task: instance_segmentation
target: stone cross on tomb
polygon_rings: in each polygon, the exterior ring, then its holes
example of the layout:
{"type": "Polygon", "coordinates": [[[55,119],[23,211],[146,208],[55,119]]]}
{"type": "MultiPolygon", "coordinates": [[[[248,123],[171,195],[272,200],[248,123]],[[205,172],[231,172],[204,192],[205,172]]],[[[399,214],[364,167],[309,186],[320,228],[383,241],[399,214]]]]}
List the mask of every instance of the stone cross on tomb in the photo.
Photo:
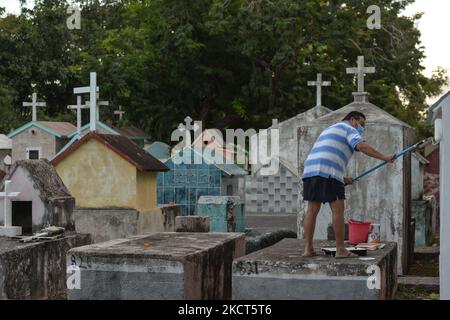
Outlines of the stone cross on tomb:
{"type": "Polygon", "coordinates": [[[69,104],[68,109],[71,109],[76,110],[77,114],[77,130],[78,134],[81,134],[82,118],[82,109],[87,109],[90,107],[82,104],[82,98],[81,96],[77,96],[77,105],[70,105],[69,104]]]}
{"type": "Polygon", "coordinates": [[[358,87],[357,92],[354,93],[355,98],[359,96],[367,96],[367,93],[365,91],[364,82],[365,78],[365,74],[374,73],[376,72],[375,67],[365,67],[365,65],[364,56],[358,56],[357,65],[357,67],[349,68],[347,68],[347,74],[356,74],[357,76],[357,85],[358,87]]]}
{"type": "Polygon", "coordinates": [[[192,118],[189,117],[189,116],[184,119],[186,124],[187,125],[185,125],[181,123],[179,124],[178,129],[181,132],[185,134],[185,140],[184,138],[185,146],[186,148],[192,144],[192,139],[190,131],[192,126],[191,124],[192,122],[192,118]]]}
{"type": "Polygon", "coordinates": [[[322,75],[323,74],[319,73],[317,75],[317,80],[315,81],[308,81],[308,86],[316,86],[317,91],[316,100],[316,107],[318,107],[322,106],[322,87],[332,86],[331,85],[331,81],[322,81],[322,75]]]}
{"type": "MultiPolygon", "coordinates": [[[[100,119],[100,107],[105,106],[109,106],[109,102],[107,101],[97,101],[99,100],[99,96],[97,93],[97,99],[96,106],[97,104],[96,113],[96,118],[98,122],[100,119]]],[[[86,105],[89,107],[90,105],[90,101],[86,101],[86,105]]]]}
{"type": "MultiPolygon", "coordinates": [[[[93,101],[93,103],[89,104],[90,112],[90,131],[94,132],[95,130],[96,132],[97,109],[97,92],[99,92],[99,87],[97,87],[97,76],[96,72],[91,72],[90,75],[90,86],[86,87],[82,87],[74,88],[74,94],[78,95],[82,94],[86,94],[89,93],[90,95],[90,101],[93,101]]],[[[87,102],[86,105],[88,105],[87,102]]]]}
{"type": "Polygon", "coordinates": [[[32,96],[32,101],[30,102],[23,102],[23,107],[32,107],[32,120],[33,122],[37,121],[37,107],[46,107],[46,103],[44,102],[37,102],[37,93],[33,93],[32,96]]]}
{"type": "Polygon", "coordinates": [[[123,120],[123,116],[125,113],[126,112],[122,110],[122,106],[119,106],[119,110],[115,110],[114,113],[114,114],[119,115],[119,120],[121,121],[123,120]]]}
{"type": "Polygon", "coordinates": [[[3,199],[4,204],[3,208],[4,218],[4,225],[0,227],[0,236],[5,236],[12,237],[17,236],[22,234],[22,227],[12,227],[12,208],[11,200],[18,197],[20,194],[20,192],[11,192],[10,187],[11,181],[7,179],[4,183],[4,192],[0,192],[0,199],[3,199]]]}

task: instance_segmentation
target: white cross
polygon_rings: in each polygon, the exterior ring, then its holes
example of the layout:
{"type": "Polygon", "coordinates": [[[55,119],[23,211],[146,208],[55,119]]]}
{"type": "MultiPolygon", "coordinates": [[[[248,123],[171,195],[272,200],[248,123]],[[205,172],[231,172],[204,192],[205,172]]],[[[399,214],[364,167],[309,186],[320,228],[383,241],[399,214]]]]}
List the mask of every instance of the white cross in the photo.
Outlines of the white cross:
{"type": "Polygon", "coordinates": [[[119,115],[119,120],[121,121],[123,120],[123,116],[125,113],[126,112],[122,110],[122,106],[119,106],[119,110],[115,110],[114,113],[114,114],[119,115]]]}
{"type": "Polygon", "coordinates": [[[94,101],[93,102],[90,106],[90,131],[94,132],[95,130],[96,132],[97,109],[97,104],[96,106],[97,98],[97,92],[99,91],[99,87],[97,87],[97,76],[96,72],[91,72],[90,75],[90,86],[88,87],[84,87],[74,88],[74,94],[79,95],[77,94],[82,94],[89,93],[90,95],[90,101],[94,101]]]}
{"type": "Polygon", "coordinates": [[[9,187],[12,181],[8,180],[7,179],[4,183],[4,192],[0,192],[0,198],[4,198],[4,227],[11,227],[12,225],[12,220],[11,203],[11,199],[17,198],[20,194],[20,192],[10,192],[9,187]]]}
{"type": "Polygon", "coordinates": [[[37,121],[37,107],[46,107],[46,103],[44,102],[37,102],[37,93],[33,93],[32,96],[32,102],[23,102],[23,107],[32,107],[32,120],[33,122],[37,121]]]}
{"type": "MultiPolygon", "coordinates": [[[[97,95],[97,99],[96,106],[97,104],[96,114],[96,118],[98,122],[100,119],[100,107],[105,106],[109,106],[109,102],[107,101],[98,101],[98,97],[97,95]]],[[[90,104],[90,101],[86,101],[86,104],[89,108],[90,104]]]]}
{"type": "Polygon", "coordinates": [[[371,73],[375,73],[375,67],[365,67],[364,58],[364,56],[358,56],[357,65],[357,67],[351,68],[347,68],[347,74],[355,74],[357,75],[358,83],[358,88],[357,92],[360,93],[364,93],[365,91],[364,86],[364,82],[365,74],[371,73]]]}
{"type": "Polygon", "coordinates": [[[308,86],[316,86],[317,90],[316,101],[316,107],[322,106],[322,87],[332,86],[331,85],[331,81],[322,81],[322,75],[323,74],[319,73],[317,75],[317,80],[315,81],[308,81],[308,86]]]}
{"type": "Polygon", "coordinates": [[[70,105],[66,108],[71,109],[76,109],[77,115],[77,130],[78,134],[81,134],[82,118],[82,109],[88,109],[89,107],[85,105],[82,104],[82,98],[81,96],[77,96],[77,105],[70,105]]]}

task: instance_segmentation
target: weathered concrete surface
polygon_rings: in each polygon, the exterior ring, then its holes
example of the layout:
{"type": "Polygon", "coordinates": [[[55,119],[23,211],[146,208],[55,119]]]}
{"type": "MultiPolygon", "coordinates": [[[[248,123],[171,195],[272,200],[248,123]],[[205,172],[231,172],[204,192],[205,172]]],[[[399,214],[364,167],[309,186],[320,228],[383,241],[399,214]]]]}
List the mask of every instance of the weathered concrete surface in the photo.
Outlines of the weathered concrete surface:
{"type": "Polygon", "coordinates": [[[246,211],[245,221],[247,228],[254,229],[261,233],[270,232],[281,229],[290,230],[297,232],[297,215],[285,214],[276,214],[264,213],[256,214],[252,213],[250,214],[246,211]]]}
{"type": "Polygon", "coordinates": [[[210,218],[208,217],[192,216],[177,216],[175,220],[175,231],[178,232],[209,232],[210,230],[210,218]]]}
{"type": "Polygon", "coordinates": [[[432,214],[437,211],[433,209],[431,201],[412,201],[412,216],[415,220],[415,246],[429,246],[433,243],[435,236],[433,229],[433,221],[437,218],[432,214]]]}
{"type": "Polygon", "coordinates": [[[153,232],[175,232],[175,222],[177,216],[181,215],[181,205],[162,205],[157,208],[147,212],[140,213],[139,218],[139,225],[138,234],[148,233],[153,232]]]}
{"type": "MultiPolygon", "coordinates": [[[[296,164],[298,163],[297,154],[295,151],[298,147],[298,139],[297,132],[300,127],[313,121],[318,118],[330,113],[332,110],[323,106],[318,106],[320,107],[310,109],[278,124],[279,134],[279,155],[281,158],[285,159],[291,163],[296,164]]],[[[252,166],[252,172],[256,172],[261,166],[261,164],[252,166]]],[[[267,151],[265,146],[261,146],[264,151],[267,151]]],[[[258,140],[261,136],[261,133],[258,133],[258,140]]],[[[268,141],[270,141],[270,137],[268,137],[268,141]]],[[[270,127],[269,129],[274,127],[270,127]]]]}
{"type": "Polygon", "coordinates": [[[243,203],[239,196],[201,196],[197,202],[196,215],[205,217],[206,216],[210,218],[210,230],[213,232],[245,232],[245,212],[243,203]]]}
{"type": "Polygon", "coordinates": [[[128,239],[120,239],[98,244],[73,249],[67,253],[67,266],[73,265],[73,260],[81,270],[81,290],[69,290],[69,299],[73,300],[86,299],[92,300],[117,299],[123,300],[132,299],[147,300],[174,299],[231,299],[231,271],[233,258],[243,257],[245,250],[245,239],[244,234],[231,233],[151,233],[153,234],[132,237],[128,239]]]}
{"type": "MultiPolygon", "coordinates": [[[[298,211],[298,203],[299,175],[298,168],[296,163],[292,163],[285,159],[279,157],[279,168],[276,174],[269,175],[261,169],[252,172],[252,175],[245,177],[245,204],[247,212],[257,213],[268,212],[275,214],[291,214],[296,215],[298,211]]],[[[295,152],[290,153],[295,154],[295,152]]]]}
{"type": "Polygon", "coordinates": [[[277,230],[261,234],[256,231],[252,231],[246,234],[246,255],[256,251],[261,250],[268,247],[273,245],[278,242],[286,238],[292,238],[296,240],[297,236],[296,232],[289,230],[277,230]]]}
{"type": "Polygon", "coordinates": [[[50,241],[23,244],[16,240],[5,238],[0,238],[0,299],[64,299],[66,295],[66,254],[69,249],[90,244],[91,240],[90,235],[82,234],[69,233],[63,238],[50,241]]]}
{"type": "Polygon", "coordinates": [[[28,129],[13,137],[12,140],[12,161],[23,160],[27,159],[27,148],[41,148],[41,158],[46,159],[51,159],[55,155],[58,150],[56,150],[56,142],[57,138],[41,129],[36,126],[33,126],[28,129]]]}
{"type": "Polygon", "coordinates": [[[92,235],[93,241],[95,243],[124,238],[141,234],[152,232],[175,232],[175,217],[181,213],[181,207],[176,205],[172,206],[166,206],[147,212],[142,213],[132,209],[115,208],[105,209],[88,209],[78,208],[74,210],[76,231],[80,233],[87,233],[92,235]]]}
{"type": "MultiPolygon", "coordinates": [[[[233,263],[233,299],[239,300],[304,299],[325,299],[329,300],[352,299],[390,299],[394,296],[397,284],[397,247],[395,243],[388,243],[384,249],[376,251],[368,252],[367,257],[373,257],[374,261],[363,261],[359,258],[337,259],[327,256],[321,255],[309,258],[302,257],[305,241],[296,239],[284,239],[275,245],[237,259],[233,263]],[[372,265],[378,266],[380,270],[380,289],[368,289],[367,284],[370,275],[365,271],[372,265]]],[[[334,247],[334,241],[315,241],[315,249],[319,251],[321,247],[334,247]]]]}

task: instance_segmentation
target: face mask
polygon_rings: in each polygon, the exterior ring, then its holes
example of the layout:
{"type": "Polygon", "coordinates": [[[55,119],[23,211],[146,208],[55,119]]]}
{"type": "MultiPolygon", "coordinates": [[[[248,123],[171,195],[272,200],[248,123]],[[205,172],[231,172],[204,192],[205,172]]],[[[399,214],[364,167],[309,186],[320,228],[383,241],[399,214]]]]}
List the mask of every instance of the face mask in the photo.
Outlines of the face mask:
{"type": "Polygon", "coordinates": [[[366,132],[364,127],[362,127],[359,123],[357,129],[357,130],[360,135],[363,136],[365,133],[366,132]]]}

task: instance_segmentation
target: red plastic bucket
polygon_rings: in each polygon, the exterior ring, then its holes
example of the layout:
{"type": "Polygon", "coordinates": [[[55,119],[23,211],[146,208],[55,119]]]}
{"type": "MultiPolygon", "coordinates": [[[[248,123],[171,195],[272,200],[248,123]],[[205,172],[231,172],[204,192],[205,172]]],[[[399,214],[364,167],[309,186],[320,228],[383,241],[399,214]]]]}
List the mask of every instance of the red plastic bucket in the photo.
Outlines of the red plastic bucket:
{"type": "Polygon", "coordinates": [[[371,224],[371,222],[364,222],[354,221],[350,219],[348,222],[349,226],[349,244],[356,245],[360,243],[367,243],[368,238],[371,224]]]}

